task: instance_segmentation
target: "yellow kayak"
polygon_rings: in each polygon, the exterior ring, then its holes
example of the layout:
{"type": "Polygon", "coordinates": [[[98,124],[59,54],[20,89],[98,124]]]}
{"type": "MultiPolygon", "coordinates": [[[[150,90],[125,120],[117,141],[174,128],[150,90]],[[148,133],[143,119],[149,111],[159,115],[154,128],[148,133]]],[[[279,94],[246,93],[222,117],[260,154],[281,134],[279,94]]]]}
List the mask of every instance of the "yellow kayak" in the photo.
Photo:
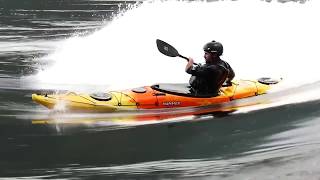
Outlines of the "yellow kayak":
{"type": "Polygon", "coordinates": [[[258,80],[243,80],[233,81],[231,86],[221,88],[218,95],[203,95],[199,96],[191,93],[190,88],[187,84],[157,84],[155,85],[117,91],[110,91],[106,92],[89,94],[72,92],[57,94],[32,94],[33,101],[50,109],[61,108],[68,111],[93,112],[105,112],[126,111],[135,110],[158,109],[189,107],[198,107],[224,103],[239,99],[252,97],[267,93],[278,81],[267,78],[261,78],[258,80]]]}

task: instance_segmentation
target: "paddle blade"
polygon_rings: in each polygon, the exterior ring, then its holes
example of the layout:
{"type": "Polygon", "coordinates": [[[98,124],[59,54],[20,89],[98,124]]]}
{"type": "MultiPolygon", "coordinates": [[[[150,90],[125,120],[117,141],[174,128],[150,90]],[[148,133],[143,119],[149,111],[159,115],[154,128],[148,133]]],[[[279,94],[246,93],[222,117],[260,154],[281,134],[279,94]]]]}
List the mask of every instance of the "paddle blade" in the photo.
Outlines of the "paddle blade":
{"type": "Polygon", "coordinates": [[[179,55],[178,51],[174,48],[174,47],[167,43],[161,40],[157,39],[156,42],[158,50],[163,54],[167,56],[174,57],[180,56],[179,55]]]}

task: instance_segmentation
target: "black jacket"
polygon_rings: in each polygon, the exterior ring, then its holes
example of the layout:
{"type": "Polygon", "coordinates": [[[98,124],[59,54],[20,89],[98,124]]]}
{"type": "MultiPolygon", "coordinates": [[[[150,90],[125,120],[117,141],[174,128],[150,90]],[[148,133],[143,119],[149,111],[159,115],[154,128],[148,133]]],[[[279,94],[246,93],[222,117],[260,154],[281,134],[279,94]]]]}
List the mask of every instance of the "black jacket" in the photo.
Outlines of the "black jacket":
{"type": "Polygon", "coordinates": [[[216,63],[226,68],[228,72],[227,77],[225,81],[226,86],[227,85],[231,85],[231,82],[235,76],[235,74],[232,68],[231,67],[226,61],[221,60],[216,63]]]}
{"type": "Polygon", "coordinates": [[[207,94],[217,95],[220,88],[226,80],[231,81],[232,80],[234,76],[234,72],[228,63],[224,62],[226,61],[219,60],[219,61],[212,63],[207,63],[203,65],[200,65],[189,68],[186,72],[192,75],[189,82],[191,86],[192,91],[196,94],[199,95],[209,95],[207,94]]]}

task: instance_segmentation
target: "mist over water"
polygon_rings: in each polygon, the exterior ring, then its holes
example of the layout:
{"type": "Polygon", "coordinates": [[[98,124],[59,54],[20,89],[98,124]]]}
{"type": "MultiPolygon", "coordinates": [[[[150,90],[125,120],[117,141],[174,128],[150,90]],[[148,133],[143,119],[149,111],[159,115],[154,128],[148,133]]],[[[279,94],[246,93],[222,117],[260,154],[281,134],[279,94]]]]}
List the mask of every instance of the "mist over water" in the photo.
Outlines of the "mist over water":
{"type": "Polygon", "coordinates": [[[249,1],[189,2],[145,2],[116,17],[102,28],[87,36],[77,36],[61,41],[55,52],[35,61],[50,61],[49,65],[42,66],[40,72],[33,77],[37,81],[37,85],[41,87],[45,84],[53,86],[61,84],[82,85],[101,85],[110,88],[125,88],[164,82],[181,83],[188,81],[189,75],[183,71],[186,63],[184,59],[166,57],[158,52],[155,41],[158,38],[170,43],[183,55],[193,57],[196,62],[204,63],[202,47],[205,43],[212,40],[216,40],[223,43],[225,50],[222,58],[230,62],[236,73],[236,79],[255,79],[261,77],[273,77],[278,78],[283,77],[288,86],[300,86],[304,84],[320,80],[320,75],[316,73],[318,69],[316,65],[319,59],[317,44],[320,39],[319,34],[320,30],[317,24],[319,14],[318,10],[320,5],[318,1],[311,1],[304,4],[291,2],[289,3],[267,2],[252,0],[249,1]]]}

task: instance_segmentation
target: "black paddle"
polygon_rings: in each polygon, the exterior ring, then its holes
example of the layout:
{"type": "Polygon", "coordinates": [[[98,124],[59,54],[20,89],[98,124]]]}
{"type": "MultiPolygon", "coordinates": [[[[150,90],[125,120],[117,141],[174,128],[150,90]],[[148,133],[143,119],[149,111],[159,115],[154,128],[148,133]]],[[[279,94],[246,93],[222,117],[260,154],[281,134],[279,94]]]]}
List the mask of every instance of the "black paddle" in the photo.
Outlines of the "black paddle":
{"type": "MultiPolygon", "coordinates": [[[[176,49],[174,47],[167,43],[161,40],[157,39],[156,42],[158,50],[163,54],[170,57],[179,57],[187,60],[188,61],[190,60],[187,57],[180,55],[176,49]]],[[[194,63],[192,64],[196,65],[198,64],[194,63]]]]}

